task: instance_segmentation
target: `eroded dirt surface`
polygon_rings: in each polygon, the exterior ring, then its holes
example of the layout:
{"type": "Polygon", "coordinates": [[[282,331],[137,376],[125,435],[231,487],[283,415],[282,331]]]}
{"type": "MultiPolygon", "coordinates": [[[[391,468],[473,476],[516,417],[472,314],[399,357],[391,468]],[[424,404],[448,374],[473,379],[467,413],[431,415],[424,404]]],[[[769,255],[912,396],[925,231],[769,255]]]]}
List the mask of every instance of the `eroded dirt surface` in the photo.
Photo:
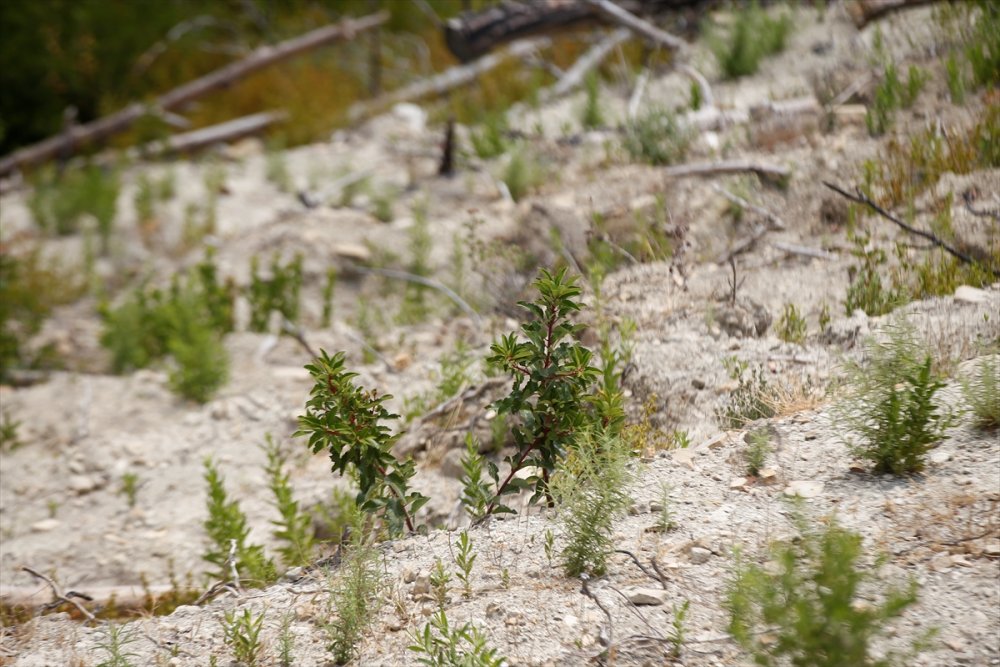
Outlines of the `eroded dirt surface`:
{"type": "MultiPolygon", "coordinates": [[[[415,127],[392,113],[336,135],[329,142],[286,152],[295,188],[316,190],[348,173],[369,169],[374,189],[396,188],[393,222],[378,222],[365,195],[349,206],[309,208],[265,179],[268,158],[252,142],[226,150],[221,161],[135,167],[122,194],[118,244],[96,270],[121,285],[144,276],[160,282],[202,259],[200,249],[182,249],[184,207],[204,201],[206,170],[225,172],[214,245],[220,273],[247,285],[251,255],[304,254],[303,329],[311,347],[345,351],[362,384],[394,394],[393,409],[435,386],[441,360],[462,339],[475,359],[483,358],[494,335],[516,328],[514,301],[524,296],[528,275],[511,271],[505,248],[526,251],[545,264],[565,256],[548,241],[556,227],[568,253],[584,252],[593,212],[619,225],[663,199],[665,229],[677,245],[671,261],[623,266],[585,294],[587,320],[635,321],[633,364],[625,380],[633,419],[652,396],[654,425],[688,432],[690,450],[658,453],[640,464],[632,512],[615,525],[614,546],[665,566],[666,605],[634,608],[618,592],[633,586],[660,587],[622,554],[613,557],[609,575],[590,584],[612,621],[544,556],[544,531],[563,537],[553,517],[536,509],[469,530],[477,554],[470,599],[455,589],[446,610],[453,623],[473,620],[512,665],[590,665],[610,642],[615,664],[748,665],[727,635],[723,595],[736,547],[752,554],[792,532],[787,490],[804,487],[809,517],[831,516],[863,536],[868,552],[886,554],[877,576],[887,583],[919,582],[920,600],[877,647],[896,650],[934,626],[940,635],[915,665],[1000,665],[1000,530],[1000,443],[962,418],[934,452],[927,474],[911,479],[880,478],[856,470],[824,394],[844,357],[858,354],[858,341],[885,321],[842,312],[851,252],[841,203],[820,181],[857,184],[863,159],[876,157],[887,139],[872,139],[857,116],[824,134],[816,116],[786,137],[743,124],[702,133],[687,160],[737,159],[789,167],[793,174],[785,190],[750,176],[666,179],[661,168],[626,163],[615,131],[579,131],[579,95],[519,114],[511,125],[531,131],[551,176],[520,204],[504,199],[495,179],[504,162],[468,158],[454,179],[435,176],[441,127],[415,127]],[[480,320],[459,314],[442,298],[422,324],[397,325],[400,286],[352,268],[393,254],[405,266],[416,206],[427,211],[435,277],[454,287],[454,241],[474,230],[487,255],[466,244],[463,293],[483,314],[480,320]],[[742,465],[743,431],[725,432],[714,413],[735,386],[721,363],[729,355],[763,367],[770,381],[796,395],[768,425],[777,446],[770,483],[746,482],[742,465]],[[158,175],[173,169],[179,195],[161,211],[162,227],[143,241],[132,208],[135,180],[142,170],[158,175]],[[717,185],[777,214],[785,224],[737,257],[738,305],[730,304],[731,267],[716,260],[764,221],[750,211],[735,222],[717,185]],[[784,304],[792,302],[806,315],[810,335],[803,346],[780,342],[773,330],[784,304]],[[682,600],[690,601],[686,642],[679,658],[667,658],[670,621],[682,600]],[[330,266],[339,271],[332,327],[320,328],[322,282],[330,266]],[[677,529],[652,533],[665,484],[677,529]],[[822,259],[785,251],[776,242],[822,251],[822,259]],[[765,333],[750,332],[761,309],[772,320],[765,333]],[[357,327],[362,307],[375,322],[371,333],[357,327]],[[364,363],[365,335],[382,357],[364,363]],[[825,304],[833,319],[823,332],[817,322],[825,304]],[[576,141],[560,141],[568,125],[576,141]]],[[[290,438],[310,388],[306,352],[291,338],[241,332],[227,336],[230,382],[206,405],[187,403],[170,392],[165,368],[110,376],[93,299],[59,309],[38,339],[54,343],[74,368],[27,388],[0,387],[4,411],[20,423],[20,448],[0,454],[0,584],[5,595],[35,593],[33,604],[47,602],[48,591],[20,568],[32,566],[77,591],[168,585],[170,572],[204,586],[205,457],[213,457],[250,520],[253,540],[273,549],[273,509],[263,470],[265,433],[292,452],[295,495],[306,507],[329,502],[334,486],[327,461],[290,438]],[[139,479],[136,507],[130,509],[119,488],[126,472],[139,479]]],[[[452,564],[460,516],[457,448],[470,427],[489,436],[487,405],[495,390],[448,419],[416,424],[399,446],[420,461],[417,488],[432,498],[421,520],[444,528],[380,545],[390,593],[356,663],[362,665],[414,665],[407,634],[422,628],[434,606],[420,589],[437,558],[452,564]]],[[[267,588],[136,621],[135,664],[206,665],[211,655],[228,664],[220,620],[228,609],[264,611],[268,664],[275,664],[279,621],[290,613],[297,665],[326,665],[326,579],[301,572],[267,588]]],[[[740,109],[812,93],[821,74],[849,83],[870,71],[872,28],[857,33],[837,5],[823,15],[802,8],[788,51],[763,63],[761,73],[733,83],[716,82],[710,55],[699,47],[693,60],[710,77],[719,106],[740,109]]],[[[880,23],[895,58],[927,67],[933,76],[913,109],[898,114],[898,131],[968,126],[982,113],[983,101],[973,95],[961,109],[948,102],[929,10],[918,10],[880,23]]],[[[982,344],[997,341],[1000,283],[971,301],[945,296],[903,308],[933,349],[960,362],[975,357],[982,344]]],[[[99,664],[102,632],[55,613],[3,631],[0,662],[23,667],[99,664]]],[[[944,177],[917,205],[920,210],[952,191],[955,233],[995,245],[989,222],[970,214],[958,194],[975,188],[982,209],[1000,206],[1000,170],[944,177]]],[[[2,223],[7,239],[33,235],[23,191],[2,199],[2,223]]],[[[651,81],[645,104],[673,106],[688,93],[687,79],[665,72],[651,81]]],[[[612,126],[622,121],[631,89],[609,85],[603,97],[612,126]]],[[[82,257],[82,238],[45,241],[45,251],[69,264],[82,257]]],[[[876,242],[887,248],[902,237],[891,224],[870,219],[876,242]]],[[[948,405],[961,405],[957,381],[943,392],[948,405]]],[[[472,384],[485,379],[477,363],[472,384]]]]}

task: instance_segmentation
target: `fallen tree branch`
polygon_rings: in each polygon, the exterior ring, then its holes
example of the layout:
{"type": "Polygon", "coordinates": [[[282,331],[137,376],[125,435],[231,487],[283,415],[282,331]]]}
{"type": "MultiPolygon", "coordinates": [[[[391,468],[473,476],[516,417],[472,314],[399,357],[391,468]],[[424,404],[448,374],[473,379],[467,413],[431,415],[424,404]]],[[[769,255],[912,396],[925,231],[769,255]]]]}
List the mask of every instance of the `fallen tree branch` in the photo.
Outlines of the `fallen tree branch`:
{"type": "Polygon", "coordinates": [[[784,230],[786,226],[782,219],[770,211],[759,206],[753,204],[716,184],[712,184],[713,189],[731,202],[741,207],[756,213],[766,219],[774,230],[784,230]]]}
{"type": "Polygon", "coordinates": [[[847,4],[847,11],[856,27],[860,29],[864,27],[869,23],[895,11],[936,3],[941,0],[856,0],[847,4]]]}
{"type": "Polygon", "coordinates": [[[733,160],[726,161],[684,164],[665,168],[662,173],[669,178],[676,178],[694,176],[708,176],[752,172],[765,179],[780,182],[790,178],[791,172],[787,168],[771,165],[733,160]]]}
{"type": "Polygon", "coordinates": [[[641,19],[624,9],[608,0],[585,0],[586,3],[599,13],[649,40],[673,50],[680,50],[685,47],[685,43],[682,39],[664,31],[641,19]]]}
{"type": "Polygon", "coordinates": [[[248,56],[174,89],[154,99],[150,104],[134,103],[117,112],[84,125],[80,125],[36,144],[20,149],[0,160],[0,177],[17,169],[40,164],[58,156],[66,156],[82,145],[96,143],[125,130],[152,110],[173,110],[209,93],[215,91],[270,65],[342,39],[351,39],[358,33],[377,27],[389,19],[388,11],[355,19],[347,19],[337,24],[325,26],[277,44],[262,46],[248,56]]]}
{"type": "Polygon", "coordinates": [[[821,259],[826,260],[836,259],[836,255],[827,251],[790,243],[776,241],[771,243],[771,246],[779,250],[792,254],[821,259]]]}
{"type": "Polygon", "coordinates": [[[245,116],[211,126],[172,136],[161,142],[153,142],[128,151],[130,155],[166,155],[190,152],[216,143],[234,141],[247,136],[251,136],[259,133],[271,125],[287,119],[289,114],[284,111],[269,111],[245,116]]]}
{"type": "Polygon", "coordinates": [[[972,257],[948,244],[932,233],[913,227],[889,212],[877,204],[861,191],[860,188],[856,189],[856,194],[852,194],[829,182],[823,181],[823,185],[851,201],[862,204],[867,206],[883,217],[889,220],[907,232],[925,239],[933,245],[942,249],[966,264],[982,266],[996,277],[1000,277],[1000,269],[976,261],[972,257]]]}
{"type": "Polygon", "coordinates": [[[348,118],[353,122],[399,103],[412,101],[431,96],[436,96],[472,82],[484,73],[493,69],[509,58],[520,58],[547,47],[551,42],[546,37],[535,40],[518,41],[504,51],[486,56],[469,64],[454,67],[427,79],[422,80],[380,96],[372,101],[354,104],[348,111],[348,118]]]}
{"type": "Polygon", "coordinates": [[[53,596],[53,601],[43,606],[43,610],[53,609],[64,603],[72,605],[89,621],[94,621],[95,617],[92,613],[80,604],[75,598],[79,598],[92,601],[93,597],[73,591],[69,591],[63,594],[62,588],[49,577],[27,566],[23,566],[22,570],[44,581],[49,587],[53,596]]]}
{"type": "Polygon", "coordinates": [[[494,378],[488,378],[476,386],[470,387],[461,393],[447,400],[419,418],[417,422],[417,425],[443,415],[457,408],[461,405],[480,396],[489,390],[507,383],[510,379],[503,377],[496,377],[494,378]]]}
{"type": "Polygon", "coordinates": [[[605,37],[583,54],[565,73],[556,84],[546,90],[539,96],[544,103],[559,98],[581,85],[587,74],[597,66],[619,45],[629,38],[631,32],[624,28],[619,28],[605,37]]]}
{"type": "Polygon", "coordinates": [[[379,275],[384,277],[402,280],[424,286],[433,289],[442,293],[454,302],[464,312],[474,320],[477,324],[481,323],[481,317],[469,304],[450,288],[435,280],[400,270],[354,266],[353,269],[361,273],[379,275]]]}

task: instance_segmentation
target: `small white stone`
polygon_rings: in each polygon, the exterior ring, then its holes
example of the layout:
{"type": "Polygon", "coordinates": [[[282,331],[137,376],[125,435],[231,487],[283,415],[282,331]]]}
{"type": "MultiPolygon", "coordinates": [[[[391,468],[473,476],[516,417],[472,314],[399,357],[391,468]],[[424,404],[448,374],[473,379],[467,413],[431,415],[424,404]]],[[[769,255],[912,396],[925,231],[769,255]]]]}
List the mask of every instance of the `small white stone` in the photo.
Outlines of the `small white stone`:
{"type": "Polygon", "coordinates": [[[663,605],[667,600],[667,591],[659,589],[640,587],[634,587],[623,590],[623,592],[630,601],[636,605],[663,605]]]}
{"type": "Polygon", "coordinates": [[[952,457],[952,452],[948,451],[940,450],[936,450],[930,453],[929,458],[932,463],[939,465],[951,459],[952,457]]]}
{"type": "Polygon", "coordinates": [[[989,300],[989,296],[987,292],[981,289],[966,285],[961,285],[956,290],[954,295],[955,301],[970,303],[982,303],[989,300]]]}
{"type": "Polygon", "coordinates": [[[696,564],[702,564],[707,562],[711,558],[712,552],[709,550],[702,547],[692,547],[689,554],[691,563],[696,564]]]}
{"type": "Polygon", "coordinates": [[[789,483],[784,490],[785,495],[792,496],[798,496],[804,498],[812,498],[821,495],[823,491],[824,483],[820,481],[804,480],[797,480],[789,483]]]}
{"type": "Polygon", "coordinates": [[[32,524],[31,529],[32,532],[49,532],[58,528],[61,524],[59,520],[52,518],[47,518],[32,524]]]}

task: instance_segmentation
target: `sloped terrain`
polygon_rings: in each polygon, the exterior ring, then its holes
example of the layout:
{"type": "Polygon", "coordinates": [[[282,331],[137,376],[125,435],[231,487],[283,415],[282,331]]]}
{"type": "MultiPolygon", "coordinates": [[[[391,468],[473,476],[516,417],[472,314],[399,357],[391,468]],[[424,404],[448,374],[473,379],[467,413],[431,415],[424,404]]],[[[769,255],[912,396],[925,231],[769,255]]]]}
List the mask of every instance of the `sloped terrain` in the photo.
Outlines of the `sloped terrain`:
{"type": "MultiPolygon", "coordinates": [[[[344,350],[360,384],[395,395],[389,406],[400,413],[438,384],[442,361],[461,340],[474,364],[463,389],[488,381],[480,364],[495,336],[514,330],[536,266],[585,258],[596,212],[611,230],[642,215],[657,219],[672,247],[670,259],[617,266],[596,290],[587,284],[582,322],[635,323],[631,362],[624,379],[630,419],[638,422],[647,403],[654,426],[687,433],[690,448],[657,451],[637,461],[632,510],[615,525],[613,545],[663,569],[659,582],[621,552],[612,557],[608,575],[588,582],[592,598],[545,556],[545,532],[552,530],[557,548],[567,539],[551,511],[523,506],[520,515],[468,529],[477,558],[469,599],[454,585],[446,610],[453,624],[473,621],[511,665],[749,665],[727,633],[724,591],[734,569],[734,549],[759,555],[771,541],[793,536],[791,495],[804,495],[804,513],[819,525],[830,517],[863,537],[868,567],[889,585],[917,581],[921,598],[877,645],[879,651],[903,648],[932,627],[940,633],[914,665],[1000,665],[1000,524],[1000,442],[962,416],[933,451],[925,474],[904,478],[871,475],[851,457],[833,413],[834,387],[842,360],[860,357],[860,342],[890,319],[843,314],[851,255],[845,202],[820,182],[861,183],[864,159],[880,160],[889,138],[870,138],[862,117],[845,113],[828,133],[821,110],[778,132],[752,122],[701,132],[685,161],[736,160],[787,167],[792,173],[785,189],[752,175],[666,178],[662,168],[629,163],[616,129],[579,129],[579,96],[511,113],[510,126],[527,132],[548,177],[517,204],[497,184],[509,155],[486,161],[467,154],[455,178],[436,176],[441,128],[395,112],[283,155],[294,189],[283,192],[267,177],[273,158],[251,142],[224,150],[215,160],[137,166],[129,171],[121,198],[118,245],[94,270],[114,285],[147,279],[160,285],[203,258],[183,241],[185,210],[207,200],[209,172],[223,175],[211,244],[219,273],[244,286],[250,282],[249,258],[303,255],[302,331],[311,349],[344,350]],[[417,323],[400,323],[403,283],[365,273],[367,266],[404,266],[425,219],[433,277],[457,290],[483,314],[469,317],[438,293],[426,292],[432,313],[417,323]],[[729,356],[763,368],[770,384],[788,388],[777,417],[728,432],[715,416],[736,385],[722,363],[729,356]],[[371,193],[391,192],[392,222],[378,221],[372,194],[307,209],[294,190],[313,192],[359,171],[367,174],[371,193]],[[179,195],[160,211],[161,226],[144,236],[132,205],[139,175],[171,172],[179,195]],[[717,185],[779,216],[783,223],[737,257],[737,276],[721,257],[765,221],[751,210],[736,217],[717,185]],[[750,428],[767,428],[775,445],[766,479],[746,478],[742,454],[750,428]],[[803,311],[810,336],[800,345],[781,341],[774,330],[787,302],[803,311]],[[323,282],[330,267],[338,272],[331,326],[320,327],[323,282]],[[690,602],[680,656],[669,656],[674,608],[690,602]],[[634,587],[666,590],[665,604],[636,607],[626,600],[634,587]],[[655,532],[665,488],[675,529],[655,532]],[[456,276],[456,246],[465,259],[456,276]]],[[[170,391],[165,367],[109,376],[96,298],[58,308],[33,344],[52,343],[72,367],[30,387],[0,387],[4,412],[19,423],[20,447],[0,453],[0,582],[3,593],[44,605],[50,594],[23,566],[53,575],[67,589],[82,591],[169,586],[171,575],[206,588],[204,459],[211,456],[250,520],[252,540],[272,549],[274,511],[263,468],[266,433],[291,453],[294,494],[307,508],[331,503],[331,489],[348,485],[329,474],[329,462],[291,437],[311,386],[305,349],[291,337],[245,332],[248,305],[237,302],[238,331],[224,339],[231,363],[229,382],[204,406],[184,401],[170,391]],[[127,472],[139,480],[132,509],[119,488],[127,472]]],[[[458,452],[469,429],[490,437],[488,404],[503,388],[495,383],[446,418],[414,420],[396,448],[418,459],[417,488],[432,499],[419,517],[432,530],[378,545],[390,590],[355,665],[416,665],[409,638],[434,610],[427,577],[438,558],[451,567],[461,516],[458,452]]],[[[228,665],[221,621],[228,610],[265,612],[266,664],[277,664],[278,625],[290,614],[296,665],[327,665],[328,577],[338,577],[336,568],[291,571],[276,585],[133,621],[135,665],[228,665]]],[[[699,45],[693,62],[709,76],[720,108],[745,109],[813,93],[822,78],[851,83],[870,72],[875,27],[857,32],[837,5],[823,14],[800,8],[787,51],[763,62],[759,74],[732,82],[716,81],[712,56],[699,45]]],[[[931,10],[917,10],[881,21],[886,47],[899,62],[922,64],[932,75],[913,108],[897,114],[898,133],[915,135],[931,125],[963,129],[982,119],[992,91],[952,104],[941,71],[931,10]]],[[[1000,283],[982,290],[916,301],[900,309],[938,356],[956,362],[958,378],[985,346],[998,342],[1000,283]]],[[[103,632],[56,612],[2,630],[1,663],[15,666],[98,665],[103,632]]],[[[923,213],[951,192],[949,215],[956,234],[998,253],[996,221],[973,214],[962,194],[975,191],[980,211],[1000,208],[1000,169],[946,175],[914,204],[923,213]]],[[[35,235],[24,191],[3,195],[1,213],[5,239],[35,235]]],[[[652,78],[644,105],[674,107],[688,97],[688,81],[674,72],[652,78]]],[[[44,253],[71,268],[85,255],[83,238],[44,240],[44,253]]],[[[630,89],[609,85],[601,91],[609,127],[624,119],[630,89]]],[[[888,249],[907,237],[889,222],[872,217],[873,243],[888,249]]],[[[956,378],[941,393],[948,406],[964,406],[956,378]]]]}

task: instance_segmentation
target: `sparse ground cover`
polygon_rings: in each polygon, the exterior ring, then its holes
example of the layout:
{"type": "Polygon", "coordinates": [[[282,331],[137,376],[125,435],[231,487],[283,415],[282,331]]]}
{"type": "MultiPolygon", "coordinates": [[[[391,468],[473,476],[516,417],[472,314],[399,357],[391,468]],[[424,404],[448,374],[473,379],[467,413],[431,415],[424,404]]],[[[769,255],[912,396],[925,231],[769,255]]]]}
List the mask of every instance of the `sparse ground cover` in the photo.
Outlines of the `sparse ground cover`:
{"type": "MultiPolygon", "coordinates": [[[[995,394],[1000,292],[986,271],[999,252],[992,213],[999,209],[994,97],[961,47],[932,60],[901,37],[931,24],[931,9],[878,23],[899,79],[893,94],[907,93],[910,66],[929,74],[879,135],[846,111],[828,132],[808,129],[767,148],[742,126],[719,131],[716,144],[696,135],[673,162],[731,158],[787,164],[794,174],[783,191],[743,175],[663,182],[661,168],[631,154],[613,128],[624,116],[628,93],[591,82],[576,98],[509,113],[502,123],[477,129],[484,167],[449,180],[434,177],[437,133],[416,131],[386,115],[324,144],[270,154],[256,149],[228,160],[134,167],[114,174],[121,201],[105,257],[94,244],[73,295],[34,302],[21,287],[13,316],[0,322],[17,348],[3,378],[28,378],[49,351],[68,369],[30,386],[1,387],[0,594],[39,607],[52,593],[22,566],[53,577],[59,586],[118,601],[92,625],[51,613],[38,619],[4,605],[0,660],[16,666],[127,664],[382,664],[581,664],[602,655],[612,664],[747,665],[751,653],[768,658],[826,652],[823,642],[797,642],[795,617],[758,595],[775,572],[785,572],[788,592],[817,628],[836,634],[838,613],[851,610],[852,654],[863,665],[919,647],[906,665],[990,664],[1000,658],[997,581],[1000,540],[995,394]],[[518,377],[545,377],[545,344],[527,370],[515,341],[502,345],[509,376],[481,364],[504,335],[542,335],[514,304],[533,300],[537,264],[584,272],[569,355],[627,349],[619,374],[628,435],[610,444],[547,439],[547,458],[520,483],[538,492],[538,502],[504,494],[515,514],[472,524],[461,505],[467,441],[501,467],[544,439],[545,405],[492,410],[518,377]],[[172,391],[183,376],[182,357],[160,356],[120,376],[99,341],[107,329],[98,312],[131,302],[110,268],[179,299],[205,256],[183,231],[210,218],[217,285],[233,284],[232,323],[216,331],[229,361],[228,379],[199,405],[172,391]],[[391,542],[378,525],[399,481],[374,475],[365,498],[292,435],[317,378],[303,368],[320,349],[339,350],[365,400],[354,407],[406,414],[406,397],[427,397],[425,407],[377,434],[378,462],[416,467],[399,491],[430,500],[398,516],[391,542]],[[820,180],[859,185],[909,223],[981,248],[980,271],[953,279],[932,268],[943,261],[890,223],[823,188],[820,180]],[[287,183],[330,184],[361,163],[378,165],[366,186],[307,211],[287,183]],[[713,183],[781,216],[785,224],[737,256],[738,272],[717,260],[763,221],[717,194],[713,183]],[[874,377],[872,411],[851,425],[835,409],[866,386],[843,368],[870,376],[888,363],[901,373],[874,377]],[[904,365],[869,346],[904,316],[919,343],[904,365]],[[529,181],[510,203],[498,182],[521,177],[509,166],[516,155],[545,158],[547,178],[529,181]],[[849,288],[873,274],[900,298],[871,297],[894,313],[873,318],[843,304],[873,294],[873,282],[849,288]],[[440,288],[390,277],[394,270],[445,285],[480,312],[469,316],[440,288]],[[558,143],[563,124],[614,145],[558,143]],[[213,518],[203,475],[215,469],[216,519],[236,529],[204,528],[213,518]],[[917,150],[927,182],[892,171],[917,150]],[[232,584],[230,565],[240,570],[240,586],[193,604],[212,584],[232,584]],[[537,122],[545,134],[509,145],[508,129],[532,131],[537,122]],[[861,267],[858,249],[884,252],[885,262],[861,267]],[[128,601],[165,611],[133,620],[128,601]],[[396,195],[391,217],[371,192],[396,195]],[[818,258],[785,250],[774,242],[823,252],[818,258]],[[467,271],[456,278],[451,263],[465,250],[467,271]],[[928,145],[891,145],[909,131],[928,145]],[[948,157],[964,145],[961,169],[948,157]],[[548,508],[549,471],[557,506],[548,508]],[[926,135],[930,116],[943,130],[926,135]],[[354,508],[377,508],[367,521],[354,508]],[[615,476],[594,473],[613,462],[615,476]],[[559,485],[570,470],[577,484],[559,485]]],[[[785,50],[757,62],[760,73],[712,83],[718,101],[736,106],[793,96],[812,85],[816,71],[885,74],[885,59],[875,61],[875,26],[857,34],[835,7],[786,35],[785,50]]],[[[20,266],[36,285],[55,280],[44,259],[87,256],[88,230],[35,230],[24,191],[2,198],[3,232],[41,249],[20,266]]],[[[688,99],[689,81],[674,74],[653,78],[644,111],[688,99]]],[[[596,415],[601,391],[545,398],[585,402],[580,414],[596,415]]],[[[316,429],[352,428],[350,413],[324,423],[318,411],[316,429]]],[[[365,461],[343,460],[347,473],[365,470],[365,461]]],[[[563,357],[558,372],[572,374],[576,357],[563,357]]],[[[326,391],[349,388],[342,374],[326,391]]]]}

